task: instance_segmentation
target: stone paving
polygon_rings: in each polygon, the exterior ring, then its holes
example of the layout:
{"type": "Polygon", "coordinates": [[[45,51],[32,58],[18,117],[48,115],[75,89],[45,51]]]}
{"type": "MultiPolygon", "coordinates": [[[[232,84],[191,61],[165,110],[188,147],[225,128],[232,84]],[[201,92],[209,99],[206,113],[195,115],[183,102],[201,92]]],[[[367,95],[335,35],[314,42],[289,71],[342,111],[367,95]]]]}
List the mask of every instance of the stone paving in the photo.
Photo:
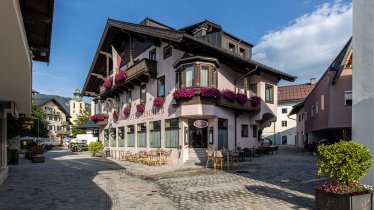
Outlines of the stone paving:
{"type": "Polygon", "coordinates": [[[216,171],[196,166],[149,166],[110,159],[100,158],[93,158],[87,153],[75,154],[61,150],[56,150],[46,153],[46,163],[32,164],[29,160],[20,159],[20,165],[10,166],[9,178],[0,186],[0,210],[7,209],[13,210],[24,209],[119,209],[238,209],[314,209],[314,194],[313,187],[324,180],[316,178],[316,159],[311,155],[293,147],[281,147],[278,155],[266,155],[246,162],[242,162],[240,167],[236,167],[230,170],[216,171]]]}

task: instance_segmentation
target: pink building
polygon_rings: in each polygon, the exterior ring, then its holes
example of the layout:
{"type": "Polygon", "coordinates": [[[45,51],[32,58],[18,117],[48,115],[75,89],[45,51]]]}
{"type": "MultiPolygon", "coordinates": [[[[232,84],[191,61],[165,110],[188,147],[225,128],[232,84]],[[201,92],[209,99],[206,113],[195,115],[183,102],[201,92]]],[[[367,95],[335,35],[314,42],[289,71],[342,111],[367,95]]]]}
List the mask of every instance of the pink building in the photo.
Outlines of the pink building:
{"type": "Polygon", "coordinates": [[[100,126],[99,137],[115,158],[125,151],[136,152],[161,148],[172,150],[173,163],[195,162],[196,154],[203,151],[210,145],[217,149],[258,146],[262,129],[271,122],[276,120],[277,94],[277,84],[282,79],[294,81],[295,77],[251,60],[252,45],[224,31],[221,26],[211,22],[205,21],[177,30],[148,18],[139,24],[135,24],[112,20],[108,21],[82,91],[83,95],[94,97],[96,114],[105,114],[105,118],[96,120],[100,126]],[[122,57],[120,72],[112,72],[112,45],[122,57]],[[110,80],[122,71],[126,72],[126,78],[110,80]]]}
{"type": "Polygon", "coordinates": [[[298,136],[306,141],[303,143],[309,143],[317,142],[322,139],[337,140],[351,138],[352,114],[352,45],[351,38],[317,83],[315,87],[305,100],[303,105],[296,105],[290,114],[296,114],[303,120],[298,121],[298,127],[304,127],[303,135],[305,131],[305,136],[298,136]],[[304,123],[306,125],[299,125],[304,123]]]}

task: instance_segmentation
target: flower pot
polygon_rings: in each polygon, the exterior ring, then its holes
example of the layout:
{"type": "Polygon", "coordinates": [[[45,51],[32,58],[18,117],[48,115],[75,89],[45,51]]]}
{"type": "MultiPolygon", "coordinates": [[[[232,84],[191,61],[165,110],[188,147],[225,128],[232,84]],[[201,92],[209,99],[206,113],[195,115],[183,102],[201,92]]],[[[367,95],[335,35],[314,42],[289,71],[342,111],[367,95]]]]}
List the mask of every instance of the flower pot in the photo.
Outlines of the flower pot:
{"type": "Polygon", "coordinates": [[[32,159],[32,163],[44,163],[45,161],[45,157],[43,156],[33,156],[32,159]]]}
{"type": "Polygon", "coordinates": [[[338,194],[326,192],[316,189],[315,191],[316,209],[319,210],[370,210],[374,209],[373,194],[373,193],[364,194],[358,195],[342,194],[338,194]]]}

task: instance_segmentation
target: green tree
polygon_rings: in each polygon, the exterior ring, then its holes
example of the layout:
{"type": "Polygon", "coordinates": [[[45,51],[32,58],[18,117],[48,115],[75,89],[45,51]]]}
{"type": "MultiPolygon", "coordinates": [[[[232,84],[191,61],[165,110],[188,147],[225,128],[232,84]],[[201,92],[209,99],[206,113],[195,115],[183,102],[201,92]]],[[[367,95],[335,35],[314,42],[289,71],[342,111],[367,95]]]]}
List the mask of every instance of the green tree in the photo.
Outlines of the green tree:
{"type": "Polygon", "coordinates": [[[48,137],[48,131],[49,133],[48,127],[49,123],[46,119],[46,115],[43,109],[39,107],[33,102],[32,105],[32,110],[30,114],[26,115],[20,116],[18,120],[21,125],[22,125],[26,122],[32,121],[33,122],[33,126],[29,129],[22,127],[21,131],[21,135],[28,136],[32,136],[37,137],[39,133],[39,137],[48,137]]]}
{"type": "Polygon", "coordinates": [[[71,128],[73,135],[76,136],[78,134],[84,134],[86,133],[84,129],[82,129],[78,128],[78,127],[86,122],[90,119],[90,113],[88,108],[86,108],[81,110],[77,118],[74,122],[74,124],[71,128]]]}

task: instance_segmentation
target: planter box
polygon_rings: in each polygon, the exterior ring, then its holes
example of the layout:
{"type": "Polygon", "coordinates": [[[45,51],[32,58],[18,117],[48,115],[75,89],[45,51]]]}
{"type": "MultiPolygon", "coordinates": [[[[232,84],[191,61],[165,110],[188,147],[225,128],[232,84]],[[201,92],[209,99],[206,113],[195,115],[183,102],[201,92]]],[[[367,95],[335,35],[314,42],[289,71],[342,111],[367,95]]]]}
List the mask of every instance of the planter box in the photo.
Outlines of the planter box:
{"type": "Polygon", "coordinates": [[[373,193],[368,194],[356,195],[342,195],[333,193],[329,193],[315,189],[316,209],[319,210],[374,210],[373,193]]]}
{"type": "Polygon", "coordinates": [[[44,163],[45,161],[45,157],[43,156],[37,157],[39,156],[33,156],[32,159],[32,163],[44,163]]]}

